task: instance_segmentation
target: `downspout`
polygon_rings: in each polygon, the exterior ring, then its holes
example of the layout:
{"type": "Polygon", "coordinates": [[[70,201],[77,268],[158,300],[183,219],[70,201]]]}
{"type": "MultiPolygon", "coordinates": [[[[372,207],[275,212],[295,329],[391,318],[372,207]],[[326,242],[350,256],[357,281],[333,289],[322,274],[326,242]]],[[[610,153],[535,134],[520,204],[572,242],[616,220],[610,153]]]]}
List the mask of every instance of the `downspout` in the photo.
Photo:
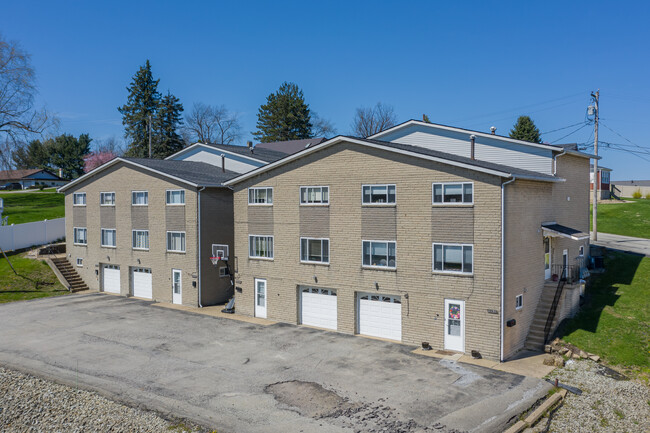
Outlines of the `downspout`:
{"type": "Polygon", "coordinates": [[[198,198],[197,214],[198,234],[198,238],[197,242],[198,246],[198,260],[197,264],[198,272],[198,302],[199,308],[203,308],[202,304],[201,287],[202,283],[201,274],[201,269],[202,265],[201,260],[201,251],[202,247],[201,242],[201,191],[205,190],[205,186],[199,189],[197,194],[198,198]]]}
{"type": "Polygon", "coordinates": [[[505,255],[504,251],[505,245],[505,233],[504,229],[505,213],[504,207],[505,203],[505,185],[513,182],[517,179],[512,175],[512,179],[502,183],[501,188],[502,189],[501,196],[501,299],[500,318],[501,316],[500,325],[500,361],[503,362],[504,360],[504,301],[505,281],[504,283],[505,255]]]}
{"type": "Polygon", "coordinates": [[[555,177],[557,170],[557,163],[556,159],[561,156],[565,154],[566,154],[566,150],[563,150],[561,153],[554,156],[553,157],[553,173],[552,173],[555,177]]]}

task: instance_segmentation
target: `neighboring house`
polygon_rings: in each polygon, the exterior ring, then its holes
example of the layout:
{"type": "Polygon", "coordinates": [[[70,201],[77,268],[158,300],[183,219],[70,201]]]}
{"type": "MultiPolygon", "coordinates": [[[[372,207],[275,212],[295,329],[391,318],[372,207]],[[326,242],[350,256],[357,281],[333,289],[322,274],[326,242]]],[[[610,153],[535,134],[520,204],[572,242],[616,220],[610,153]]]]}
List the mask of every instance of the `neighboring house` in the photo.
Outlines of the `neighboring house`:
{"type": "Polygon", "coordinates": [[[58,187],[65,185],[68,181],[48,170],[44,169],[19,169],[17,170],[6,170],[0,171],[0,185],[3,185],[7,183],[20,183],[23,189],[26,189],[33,186],[58,187]]]}
{"type": "Polygon", "coordinates": [[[243,173],[262,166],[286,156],[286,153],[273,150],[231,145],[195,143],[176,153],[166,158],[168,160],[178,160],[203,162],[239,173],[243,173]]]}
{"type": "MultiPolygon", "coordinates": [[[[588,176],[590,155],[559,146],[532,143],[494,135],[411,120],[367,139],[339,136],[248,172],[224,183],[234,190],[235,248],[238,256],[236,274],[236,311],[240,314],[417,344],[428,341],[433,348],[466,352],[476,350],[484,357],[505,360],[526,345],[539,347],[545,335],[538,322],[549,315],[548,295],[552,299],[558,284],[553,279],[569,270],[572,283],[583,262],[582,256],[588,248],[589,215],[588,176]]],[[[558,306],[559,318],[575,311],[579,297],[579,286],[567,283],[558,306]]]]}
{"type": "Polygon", "coordinates": [[[317,137],[317,138],[293,140],[264,143],[259,143],[255,145],[255,149],[266,149],[281,152],[287,154],[292,154],[326,141],[326,138],[322,137],[317,137]]]}
{"type": "Polygon", "coordinates": [[[635,192],[639,192],[642,196],[642,197],[646,197],[650,192],[650,180],[631,180],[629,181],[611,181],[612,188],[612,192],[619,197],[632,197],[635,192]]]}
{"type": "MultiPolygon", "coordinates": [[[[599,200],[607,200],[611,198],[610,185],[611,173],[612,169],[598,165],[598,190],[597,195],[599,200]]],[[[593,195],[594,183],[594,167],[592,164],[590,167],[590,189],[593,195]]],[[[590,195],[590,199],[594,196],[590,195]]]]}

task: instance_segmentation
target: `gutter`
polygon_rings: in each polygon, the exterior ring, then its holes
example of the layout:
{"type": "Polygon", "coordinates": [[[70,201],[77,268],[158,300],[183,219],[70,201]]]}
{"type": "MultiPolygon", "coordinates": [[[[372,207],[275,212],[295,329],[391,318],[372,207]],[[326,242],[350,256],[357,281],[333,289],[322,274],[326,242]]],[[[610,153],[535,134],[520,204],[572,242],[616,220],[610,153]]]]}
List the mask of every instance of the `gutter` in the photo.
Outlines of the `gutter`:
{"type": "Polygon", "coordinates": [[[198,239],[197,240],[198,250],[197,254],[198,256],[197,260],[198,268],[198,302],[199,308],[203,308],[202,304],[201,287],[202,286],[201,269],[202,265],[201,260],[201,252],[202,248],[201,241],[201,191],[205,190],[205,186],[199,189],[197,193],[197,199],[198,203],[197,210],[198,239]]]}
{"type": "Polygon", "coordinates": [[[561,156],[566,154],[568,152],[565,150],[559,154],[553,156],[553,174],[555,177],[557,170],[557,158],[561,156]]]}
{"type": "Polygon", "coordinates": [[[517,179],[513,175],[511,179],[501,184],[501,257],[501,287],[500,328],[500,361],[504,362],[504,296],[505,286],[504,277],[505,261],[504,263],[505,255],[504,251],[505,245],[505,235],[504,226],[505,212],[504,208],[505,200],[505,185],[513,182],[517,179]]]}

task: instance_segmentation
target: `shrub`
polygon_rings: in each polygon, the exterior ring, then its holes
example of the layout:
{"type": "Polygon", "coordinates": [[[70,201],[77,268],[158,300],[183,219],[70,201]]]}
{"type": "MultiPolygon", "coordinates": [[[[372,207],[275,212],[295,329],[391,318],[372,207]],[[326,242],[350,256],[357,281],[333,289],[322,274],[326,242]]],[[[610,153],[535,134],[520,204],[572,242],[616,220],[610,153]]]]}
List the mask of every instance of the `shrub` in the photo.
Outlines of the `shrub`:
{"type": "Polygon", "coordinates": [[[642,195],[640,189],[638,189],[632,193],[632,198],[637,199],[643,198],[642,197],[642,195]]]}
{"type": "Polygon", "coordinates": [[[650,200],[650,192],[645,195],[645,199],[646,199],[650,200]]]}

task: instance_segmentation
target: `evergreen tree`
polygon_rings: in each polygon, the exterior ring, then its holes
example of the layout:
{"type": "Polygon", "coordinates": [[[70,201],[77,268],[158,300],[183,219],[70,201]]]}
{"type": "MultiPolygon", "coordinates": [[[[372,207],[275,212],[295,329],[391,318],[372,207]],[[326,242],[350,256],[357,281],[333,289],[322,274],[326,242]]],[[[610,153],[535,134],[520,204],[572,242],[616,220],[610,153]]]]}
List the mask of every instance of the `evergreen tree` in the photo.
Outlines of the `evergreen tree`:
{"type": "Polygon", "coordinates": [[[305,102],[303,92],[296,84],[284,82],[276,92],[269,95],[266,103],[260,107],[258,113],[257,130],[252,135],[261,142],[268,142],[312,138],[312,128],[310,108],[305,102]]]}
{"type": "Polygon", "coordinates": [[[154,122],[154,129],[155,143],[152,142],[152,157],[163,159],[172,154],[182,150],[184,146],[184,141],[177,131],[183,123],[182,113],[184,109],[178,98],[169,93],[161,99],[154,122]]]}
{"type": "Polygon", "coordinates": [[[429,118],[427,114],[423,114],[423,122],[428,123],[432,123],[429,118]]]}
{"type": "Polygon", "coordinates": [[[17,169],[31,169],[35,168],[50,169],[50,151],[44,143],[37,139],[32,141],[25,147],[18,147],[12,154],[12,159],[17,169]]]}
{"type": "Polygon", "coordinates": [[[520,116],[517,121],[513,128],[510,132],[509,136],[512,138],[536,143],[541,143],[541,135],[539,130],[529,116],[520,116]]]}
{"type": "Polygon", "coordinates": [[[53,167],[61,168],[63,172],[63,177],[67,179],[74,179],[84,174],[84,158],[90,151],[90,144],[92,140],[88,134],[82,134],[77,138],[68,134],[63,134],[46,142],[46,146],[50,149],[50,162],[53,167]]]}
{"type": "MultiPolygon", "coordinates": [[[[160,102],[161,96],[157,89],[159,80],[154,80],[152,75],[150,62],[147,60],[144,66],[140,67],[134,76],[130,85],[126,90],[129,92],[127,102],[124,106],[117,108],[123,117],[122,122],[125,127],[125,139],[130,143],[125,153],[127,156],[140,157],[147,157],[149,153],[149,143],[148,128],[149,116],[154,120],[160,102]]],[[[154,138],[152,134],[152,148],[154,145],[154,138]]]]}

